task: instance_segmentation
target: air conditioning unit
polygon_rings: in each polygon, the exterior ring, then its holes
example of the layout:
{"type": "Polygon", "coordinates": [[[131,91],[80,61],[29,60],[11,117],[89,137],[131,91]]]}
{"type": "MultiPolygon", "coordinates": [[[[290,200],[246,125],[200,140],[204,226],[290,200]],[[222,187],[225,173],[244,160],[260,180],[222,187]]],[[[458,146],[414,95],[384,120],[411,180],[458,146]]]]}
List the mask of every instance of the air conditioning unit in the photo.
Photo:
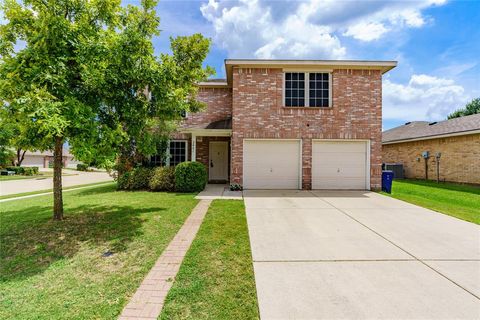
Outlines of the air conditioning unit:
{"type": "Polygon", "coordinates": [[[399,163],[385,163],[382,165],[382,169],[384,170],[388,170],[393,171],[394,175],[394,179],[404,179],[404,173],[403,164],[399,163]]]}

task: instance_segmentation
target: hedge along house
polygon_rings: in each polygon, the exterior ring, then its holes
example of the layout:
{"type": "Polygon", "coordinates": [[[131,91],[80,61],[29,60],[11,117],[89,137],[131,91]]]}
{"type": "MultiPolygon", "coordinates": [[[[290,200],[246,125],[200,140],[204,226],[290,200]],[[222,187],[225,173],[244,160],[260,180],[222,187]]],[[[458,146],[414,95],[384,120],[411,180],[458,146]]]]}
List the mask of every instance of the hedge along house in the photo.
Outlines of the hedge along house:
{"type": "Polygon", "coordinates": [[[381,185],[382,74],[397,66],[395,61],[340,61],[318,60],[232,60],[225,60],[226,78],[199,83],[198,99],[206,103],[207,107],[205,111],[187,115],[181,126],[170,142],[170,165],[189,160],[202,162],[208,169],[209,182],[239,184],[248,189],[378,189],[381,185]]]}
{"type": "Polygon", "coordinates": [[[476,114],[438,122],[428,122],[422,121],[408,122],[404,125],[383,132],[382,139],[383,162],[388,163],[403,163],[405,178],[424,179],[428,171],[428,179],[437,180],[437,164],[439,168],[439,180],[446,181],[476,184],[480,184],[480,114],[476,114]],[[423,152],[428,152],[428,159],[423,158],[423,152]],[[436,153],[440,153],[440,159],[436,158],[436,153]]]}

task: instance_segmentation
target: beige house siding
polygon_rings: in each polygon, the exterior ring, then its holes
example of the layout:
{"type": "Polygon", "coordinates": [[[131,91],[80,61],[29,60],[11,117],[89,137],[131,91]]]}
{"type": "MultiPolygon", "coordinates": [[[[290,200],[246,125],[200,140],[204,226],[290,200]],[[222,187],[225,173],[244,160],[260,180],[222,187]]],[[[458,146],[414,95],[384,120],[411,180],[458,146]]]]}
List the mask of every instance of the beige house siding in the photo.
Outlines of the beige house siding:
{"type": "Polygon", "coordinates": [[[475,134],[471,135],[467,135],[416,141],[391,144],[384,144],[382,147],[383,163],[403,163],[406,178],[417,178],[421,179],[425,178],[425,161],[421,156],[422,151],[429,151],[431,156],[428,160],[428,179],[436,180],[436,164],[435,153],[441,152],[440,165],[440,180],[447,181],[465,183],[480,184],[480,134],[475,134]]]}

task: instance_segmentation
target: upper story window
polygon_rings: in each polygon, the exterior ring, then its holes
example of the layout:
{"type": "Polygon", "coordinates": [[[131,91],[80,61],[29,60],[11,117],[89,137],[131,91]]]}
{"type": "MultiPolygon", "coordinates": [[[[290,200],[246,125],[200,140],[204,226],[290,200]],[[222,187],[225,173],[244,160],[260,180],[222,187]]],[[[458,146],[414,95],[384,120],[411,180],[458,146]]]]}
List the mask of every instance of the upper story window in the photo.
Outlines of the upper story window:
{"type": "Polygon", "coordinates": [[[303,72],[285,72],[284,101],[286,107],[331,107],[331,74],[326,72],[311,72],[307,73],[303,72]]]}

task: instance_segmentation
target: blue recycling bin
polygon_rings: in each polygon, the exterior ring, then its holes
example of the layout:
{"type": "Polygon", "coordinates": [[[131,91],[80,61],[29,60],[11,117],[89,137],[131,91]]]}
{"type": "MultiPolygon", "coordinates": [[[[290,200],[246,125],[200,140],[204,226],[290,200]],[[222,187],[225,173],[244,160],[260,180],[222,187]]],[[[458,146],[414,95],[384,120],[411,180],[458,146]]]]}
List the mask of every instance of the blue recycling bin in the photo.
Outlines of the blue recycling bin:
{"type": "Polygon", "coordinates": [[[393,171],[387,170],[383,171],[382,172],[382,191],[389,193],[391,193],[393,178],[394,178],[394,174],[393,171]]]}

